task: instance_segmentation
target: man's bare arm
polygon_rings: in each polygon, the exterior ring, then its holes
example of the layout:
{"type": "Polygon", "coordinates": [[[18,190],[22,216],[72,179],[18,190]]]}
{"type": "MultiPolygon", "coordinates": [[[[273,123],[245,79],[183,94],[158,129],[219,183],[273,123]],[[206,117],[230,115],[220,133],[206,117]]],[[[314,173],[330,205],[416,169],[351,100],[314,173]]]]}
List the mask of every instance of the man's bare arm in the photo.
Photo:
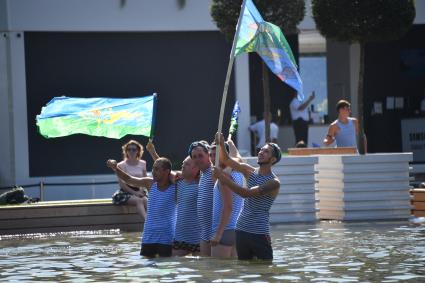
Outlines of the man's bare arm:
{"type": "Polygon", "coordinates": [[[325,145],[329,145],[333,143],[334,141],[335,132],[335,128],[334,125],[331,124],[328,129],[328,132],[326,136],[323,141],[323,142],[325,145]]]}
{"type": "Polygon", "coordinates": [[[229,155],[236,159],[238,162],[242,161],[242,157],[236,146],[231,138],[228,138],[227,142],[229,146],[229,155]]]}
{"type": "Polygon", "coordinates": [[[107,162],[107,166],[113,170],[115,172],[119,179],[132,186],[139,187],[145,187],[149,189],[152,185],[153,181],[153,179],[149,177],[141,177],[143,178],[134,177],[128,174],[118,167],[116,161],[114,160],[108,160],[107,162]]]}
{"type": "MultiPolygon", "coordinates": [[[[157,152],[155,147],[151,140],[149,140],[148,145],[147,143],[146,148],[149,153],[154,161],[155,161],[160,158],[160,156],[157,152]]],[[[177,172],[172,170],[170,173],[170,179],[169,177],[170,182],[175,183],[176,183],[179,178],[180,174],[181,176],[180,172],[177,172]]]]}
{"type": "Polygon", "coordinates": [[[222,183],[224,185],[237,194],[244,198],[255,197],[257,196],[268,195],[275,197],[279,191],[280,187],[279,179],[275,178],[260,186],[256,186],[249,189],[245,187],[240,186],[232,181],[231,179],[221,172],[221,170],[214,167],[214,174],[222,183]]]}
{"type": "Polygon", "coordinates": [[[307,108],[311,101],[315,98],[315,94],[313,90],[312,96],[311,94],[309,97],[309,98],[300,105],[297,110],[299,111],[303,111],[306,107],[307,108]]]}
{"type": "Polygon", "coordinates": [[[216,137],[216,144],[220,144],[220,161],[222,161],[226,166],[230,167],[235,170],[242,173],[246,178],[250,177],[248,176],[256,169],[251,166],[245,163],[238,162],[237,160],[230,158],[229,154],[226,151],[224,143],[224,138],[223,134],[217,132],[216,137]]]}
{"type": "Polygon", "coordinates": [[[157,153],[154,145],[150,139],[146,146],[146,148],[149,153],[154,161],[155,161],[159,158],[160,158],[159,154],[157,153]]]}

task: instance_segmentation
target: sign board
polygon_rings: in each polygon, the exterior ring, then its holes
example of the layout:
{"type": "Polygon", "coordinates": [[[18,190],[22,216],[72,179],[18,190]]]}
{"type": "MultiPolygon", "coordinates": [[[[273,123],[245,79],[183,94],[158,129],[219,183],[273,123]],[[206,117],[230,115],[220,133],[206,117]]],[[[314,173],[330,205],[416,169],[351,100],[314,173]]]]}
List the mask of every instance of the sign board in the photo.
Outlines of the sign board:
{"type": "Polygon", "coordinates": [[[402,142],[402,146],[403,152],[413,152],[413,162],[425,162],[425,118],[417,118],[415,119],[401,119],[402,142]]]}

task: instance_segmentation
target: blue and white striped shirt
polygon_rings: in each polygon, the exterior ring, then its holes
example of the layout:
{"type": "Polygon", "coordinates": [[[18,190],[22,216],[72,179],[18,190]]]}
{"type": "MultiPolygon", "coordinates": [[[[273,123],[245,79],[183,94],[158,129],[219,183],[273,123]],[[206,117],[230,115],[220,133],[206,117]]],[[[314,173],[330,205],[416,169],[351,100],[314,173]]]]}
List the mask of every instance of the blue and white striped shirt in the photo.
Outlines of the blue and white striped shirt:
{"type": "Polygon", "coordinates": [[[201,171],[200,181],[199,182],[197,204],[197,209],[201,235],[201,239],[205,241],[209,241],[212,236],[212,224],[213,202],[213,191],[214,183],[212,177],[212,170],[211,166],[204,171],[201,171]]]}
{"type": "Polygon", "coordinates": [[[174,232],[176,216],[176,207],[175,196],[176,198],[175,184],[171,184],[165,191],[158,190],[157,183],[154,182],[149,192],[146,222],[145,220],[142,238],[142,244],[151,244],[155,243],[162,244],[171,245],[174,237],[174,232]]]}
{"type": "MultiPolygon", "coordinates": [[[[217,181],[214,187],[213,210],[213,224],[212,229],[213,233],[216,233],[219,225],[223,208],[223,203],[221,194],[220,189],[219,182],[217,181]]],[[[232,210],[231,215],[229,221],[226,225],[224,230],[235,229],[237,220],[241,211],[243,204],[243,198],[235,193],[231,191],[232,197],[232,210]]],[[[231,171],[231,177],[234,183],[239,184],[237,185],[243,186],[243,178],[244,178],[242,174],[236,171],[231,171]]]]}
{"type": "MultiPolygon", "coordinates": [[[[270,234],[269,217],[269,212],[272,205],[275,199],[270,195],[261,195],[263,196],[252,197],[244,199],[244,205],[237,222],[237,226],[236,229],[246,232],[255,234],[268,235],[270,234]]],[[[258,168],[250,175],[247,183],[249,188],[262,185],[276,177],[273,173],[265,176],[258,174],[258,168]]]]}
{"type": "Polygon", "coordinates": [[[187,183],[185,180],[179,180],[177,183],[177,218],[175,232],[175,236],[174,240],[178,241],[182,241],[191,244],[200,244],[200,228],[197,213],[198,182],[187,183]]]}

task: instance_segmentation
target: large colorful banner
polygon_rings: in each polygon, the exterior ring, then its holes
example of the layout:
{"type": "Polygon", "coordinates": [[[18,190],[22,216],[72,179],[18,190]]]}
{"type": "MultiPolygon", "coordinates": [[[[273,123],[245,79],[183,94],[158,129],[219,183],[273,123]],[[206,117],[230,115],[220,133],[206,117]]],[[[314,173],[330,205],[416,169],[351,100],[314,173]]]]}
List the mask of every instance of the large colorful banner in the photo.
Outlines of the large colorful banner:
{"type": "Polygon", "coordinates": [[[53,98],[42,110],[40,114],[36,116],[36,121],[40,134],[47,138],[61,137],[76,134],[82,134],[119,139],[128,134],[135,135],[142,135],[150,138],[153,119],[154,105],[156,94],[153,95],[144,97],[120,99],[116,98],[88,98],[58,97],[53,98]]]}
{"type": "Polygon", "coordinates": [[[264,20],[251,0],[246,0],[245,9],[240,13],[243,13],[240,29],[236,39],[236,45],[235,56],[242,53],[251,52],[256,52],[263,60],[273,73],[285,83],[297,91],[298,95],[298,99],[302,101],[304,99],[301,78],[298,72],[295,59],[287,41],[279,27],[264,20]]]}

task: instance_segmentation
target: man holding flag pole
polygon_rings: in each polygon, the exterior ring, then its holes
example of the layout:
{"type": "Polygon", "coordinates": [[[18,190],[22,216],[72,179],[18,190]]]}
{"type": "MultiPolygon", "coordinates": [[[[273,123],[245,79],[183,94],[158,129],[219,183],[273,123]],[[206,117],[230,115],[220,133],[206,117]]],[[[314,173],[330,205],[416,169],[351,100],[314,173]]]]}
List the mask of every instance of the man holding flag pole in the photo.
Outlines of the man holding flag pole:
{"type": "MultiPolygon", "coordinates": [[[[297,91],[299,101],[303,99],[302,82],[298,72],[296,62],[289,45],[279,27],[271,23],[264,21],[254,4],[252,0],[243,0],[239,17],[237,24],[230,55],[223,93],[218,126],[218,132],[222,132],[222,124],[229,83],[235,57],[236,56],[243,53],[256,52],[275,75],[286,84],[297,91]]],[[[216,160],[218,160],[219,151],[216,152],[216,160]]]]}
{"type": "Polygon", "coordinates": [[[280,182],[270,168],[281,160],[281,151],[278,145],[274,143],[268,143],[261,148],[258,154],[258,168],[232,160],[224,149],[224,138],[221,133],[223,115],[229,81],[235,55],[247,52],[257,52],[271,70],[276,75],[284,82],[297,91],[299,100],[303,97],[301,80],[297,70],[294,58],[287,42],[280,28],[263,20],[252,0],[243,0],[235,35],[233,41],[223,94],[216,143],[220,145],[216,151],[216,160],[213,174],[217,179],[237,194],[245,198],[243,209],[237,223],[236,232],[236,247],[239,259],[251,259],[255,258],[267,260],[273,260],[273,254],[270,237],[269,218],[269,212],[272,205],[279,192],[280,182]],[[248,187],[243,187],[236,184],[226,176],[218,166],[219,161],[243,174],[248,181],[248,187]]]}

